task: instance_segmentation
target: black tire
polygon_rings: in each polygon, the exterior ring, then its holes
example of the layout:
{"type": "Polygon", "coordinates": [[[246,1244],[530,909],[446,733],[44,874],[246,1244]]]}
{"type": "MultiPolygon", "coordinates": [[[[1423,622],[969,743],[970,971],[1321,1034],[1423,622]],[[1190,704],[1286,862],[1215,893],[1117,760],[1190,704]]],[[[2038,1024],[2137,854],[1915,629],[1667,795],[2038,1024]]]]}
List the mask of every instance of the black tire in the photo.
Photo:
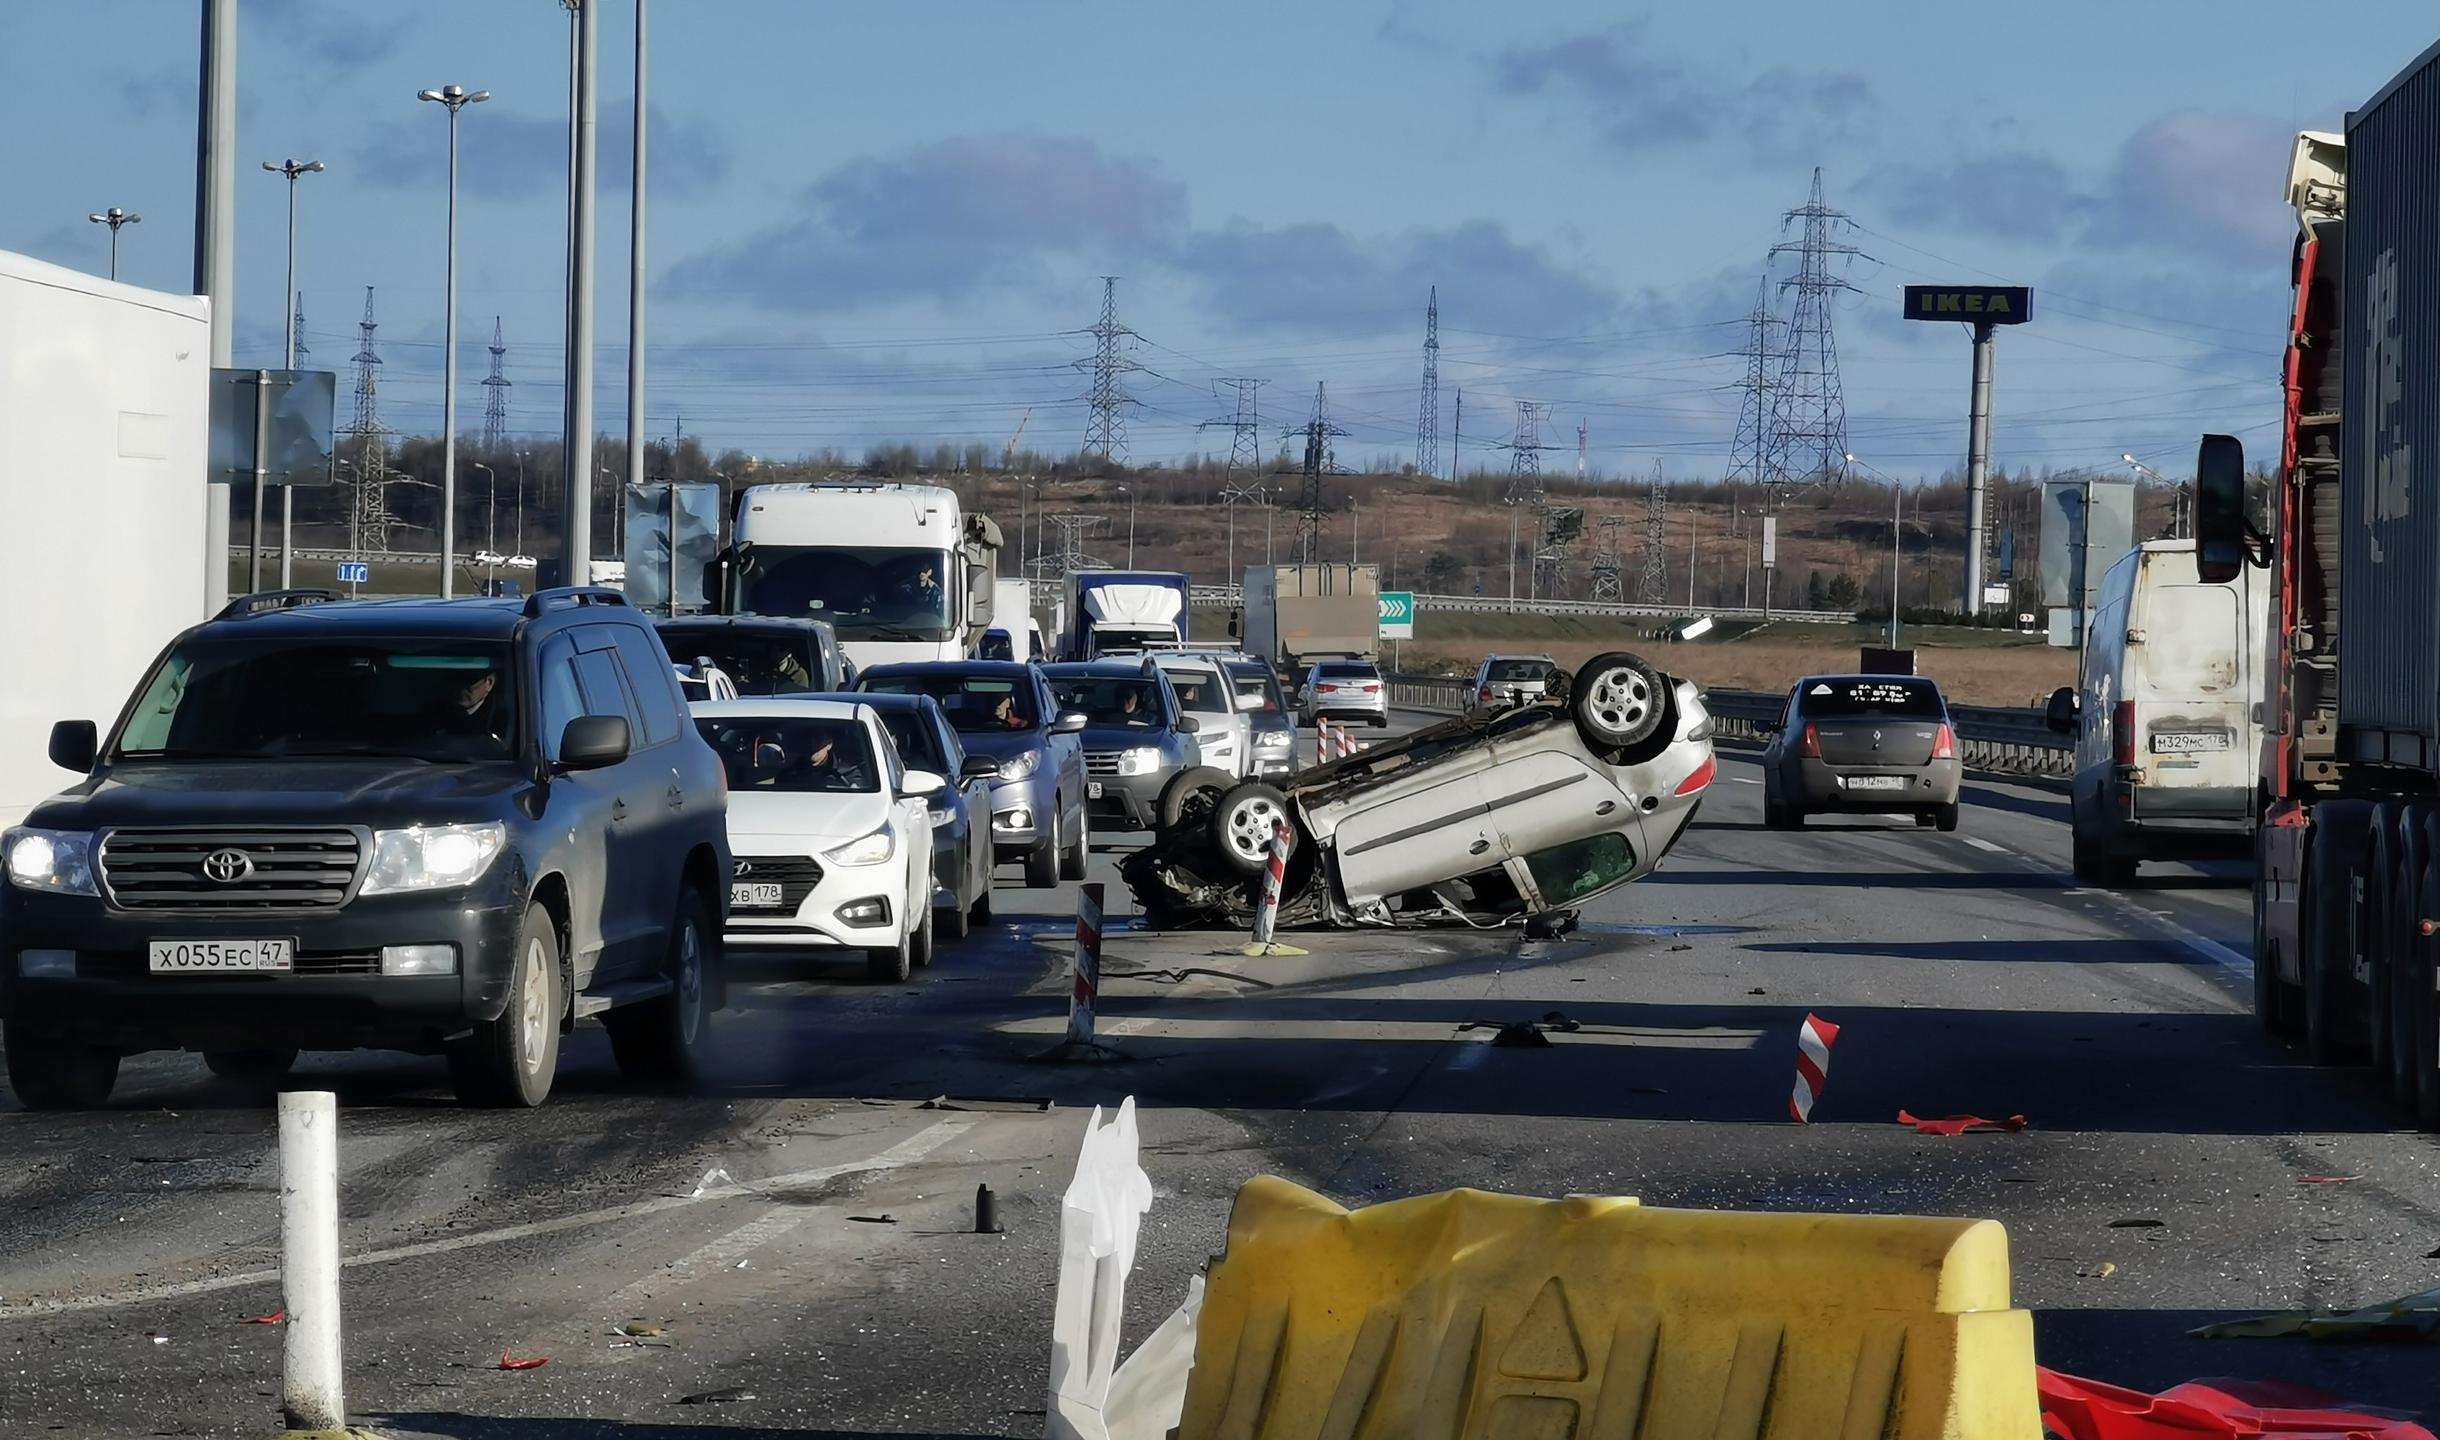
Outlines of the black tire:
{"type": "Polygon", "coordinates": [[[1057,837],[1053,835],[1038,842],[1026,855],[1023,862],[1025,882],[1029,888],[1040,889],[1054,888],[1058,884],[1061,862],[1057,837]]]}
{"type": "Polygon", "coordinates": [[[1184,820],[1189,804],[1200,796],[1207,796],[1214,803],[1237,783],[1237,778],[1227,771],[1205,766],[1183,770],[1164,786],[1158,804],[1159,825],[1163,831],[1174,829],[1184,820]]]}
{"type": "Polygon", "coordinates": [[[1933,814],[1934,822],[1938,831],[1942,833],[1953,833],[1958,827],[1960,816],[1960,805],[1956,802],[1950,802],[1937,808],[1933,814]]]}
{"type": "Polygon", "coordinates": [[[1762,807],[1762,823],[1767,829],[1787,829],[1789,824],[1786,808],[1778,798],[1773,788],[1766,779],[1762,807]]]}
{"type": "Polygon", "coordinates": [[[665,971],[673,986],[669,993],[653,1000],[613,1010],[603,1017],[621,1073],[634,1080],[655,1085],[690,1086],[700,1080],[709,1047],[713,996],[717,994],[721,939],[710,918],[710,910],[700,893],[689,887],[682,895],[671,929],[665,971]]]}
{"type": "Polygon", "coordinates": [[[1669,704],[1663,684],[1654,668],[1638,656],[1625,652],[1609,652],[1595,656],[1576,672],[1570,707],[1579,730],[1588,743],[1598,748],[1613,749],[1638,745],[1652,738],[1660,729],[1669,704]]]}
{"type": "Polygon", "coordinates": [[[941,938],[953,940],[962,939],[968,934],[970,927],[969,911],[963,906],[955,902],[945,907],[936,907],[932,913],[937,935],[941,938]]]}
{"type": "Polygon", "coordinates": [[[968,909],[967,916],[972,925],[979,925],[989,923],[993,917],[993,897],[991,891],[989,877],[986,875],[984,888],[968,909]]]}
{"type": "MultiPolygon", "coordinates": [[[[2405,1017],[2413,1083],[2408,1099],[2420,1130],[2440,1133],[2440,993],[2440,936],[2424,936],[2418,926],[2407,954],[2406,983],[2412,995],[2405,1017]]],[[[2419,917],[2432,916],[2440,902],[2440,832],[2440,817],[2431,817],[2425,823],[2425,852],[2413,912],[2419,917]]]]}
{"type": "Polygon", "coordinates": [[[2100,884],[2099,865],[2095,847],[2085,828],[2071,811],[2071,870],[2074,877],[2080,884],[2090,886],[2100,884]]]}
{"type": "Polygon", "coordinates": [[[2275,953],[2268,927],[2263,879],[2267,872],[2267,828],[2257,831],[2253,892],[2253,932],[2252,949],[2255,1017],[2266,1034],[2281,1038],[2293,1032],[2300,1021],[2298,992],[2280,977],[2280,956],[2275,953]]]}
{"type": "Polygon", "coordinates": [[[208,1070],[216,1077],[248,1084],[265,1085],[278,1081],[289,1073],[298,1059],[299,1052],[293,1048],[261,1048],[242,1050],[204,1052],[203,1059],[208,1070]]]}
{"type": "Polygon", "coordinates": [[[476,1024],[472,1034],[451,1047],[448,1058],[454,1087],[461,1103],[504,1108],[532,1108],[545,1102],[552,1088],[560,1046],[561,1026],[568,1004],[562,980],[560,944],[556,925],[545,908],[529,905],[516,939],[510,969],[507,1004],[498,1018],[476,1024]]]}
{"type": "Polygon", "coordinates": [[[2300,965],[2305,1046],[2309,1061],[2324,1066],[2343,1063],[2360,1045],[2351,993],[2353,944],[2352,881],[2369,829],[2369,807],[2343,801],[2319,806],[2307,842],[2300,965]]]}
{"type": "Polygon", "coordinates": [[[2391,971],[2399,940],[2395,932],[2400,920],[2396,887],[2400,861],[2396,811],[2385,805],[2376,811],[2360,890],[2361,898],[2355,921],[2355,942],[2366,978],[2364,1005],[2366,1056],[2378,1083],[2394,1096],[2403,1096],[2402,1074],[2393,1063],[2396,1035],[2394,1011],[2396,996],[2391,971]]]}
{"type": "Polygon", "coordinates": [[[894,947],[870,949],[866,950],[867,978],[877,984],[901,984],[908,980],[913,970],[911,937],[905,937],[894,947]]]}
{"type": "Polygon", "coordinates": [[[21,1105],[32,1111],[70,1111],[97,1108],[107,1102],[115,1084],[121,1058],[116,1051],[73,1041],[29,1034],[12,1022],[0,1027],[0,1045],[5,1045],[8,1079],[21,1105]]]}
{"type": "Polygon", "coordinates": [[[1059,878],[1064,881],[1081,881],[1086,878],[1089,861],[1090,836],[1088,816],[1079,814],[1074,844],[1060,853],[1059,878]]]}
{"type": "Polygon", "coordinates": [[[1278,788],[1258,779],[1240,782],[1224,794],[1211,813],[1209,836],[1211,844],[1225,868],[1247,879],[1262,874],[1267,867],[1275,825],[1289,820],[1286,798],[1278,788]]]}
{"type": "Polygon", "coordinates": [[[2391,867],[2383,938],[2383,962],[2375,974],[2376,981],[2385,981],[2383,1065],[2381,1070],[2392,1099],[2405,1108],[2415,1108],[2418,1096],[2418,1033],[2423,1015],[2416,979],[2420,951],[2427,945],[2419,929],[2426,892],[2421,888],[2426,856],[2424,833],[2430,814],[2428,807],[2419,803],[2407,806],[2398,817],[2394,833],[2394,863],[2391,867]]]}
{"type": "Polygon", "coordinates": [[[909,943],[911,967],[918,969],[929,967],[933,961],[937,946],[936,915],[928,908],[923,911],[916,933],[909,943]]]}

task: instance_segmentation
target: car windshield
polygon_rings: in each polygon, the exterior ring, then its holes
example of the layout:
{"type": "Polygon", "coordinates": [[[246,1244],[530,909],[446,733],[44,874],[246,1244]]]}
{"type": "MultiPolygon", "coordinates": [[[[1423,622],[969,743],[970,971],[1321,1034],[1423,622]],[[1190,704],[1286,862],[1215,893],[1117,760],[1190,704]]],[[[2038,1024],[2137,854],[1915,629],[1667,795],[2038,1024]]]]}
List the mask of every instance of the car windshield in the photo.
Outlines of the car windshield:
{"type": "Polygon", "coordinates": [[[1545,682],[1554,667],[1551,661],[1536,659],[1506,659],[1492,662],[1487,679],[1492,682],[1513,683],[1545,682]]]}
{"type": "Polygon", "coordinates": [[[730,678],[740,696],[763,696],[807,693],[820,689],[807,656],[819,640],[788,635],[756,634],[718,626],[663,626],[659,632],[673,661],[687,666],[704,657],[730,678]]]}
{"type": "Polygon", "coordinates": [[[376,756],[456,763],[504,760],[516,755],[520,731],[512,648],[508,643],[402,637],[367,637],[307,642],[217,638],[190,640],[164,659],[145,684],[113,748],[114,758],[142,760],[293,759],[340,756],[376,756]]]}
{"type": "Polygon", "coordinates": [[[1215,673],[1207,669],[1165,668],[1165,673],[1183,711],[1196,714],[1216,714],[1225,715],[1234,713],[1233,689],[1223,685],[1215,673]]]}
{"type": "Polygon", "coordinates": [[[814,617],[831,621],[842,640],[940,641],[951,637],[948,555],[942,551],[885,547],[800,547],[756,545],[751,566],[739,579],[740,608],[754,614],[814,617]]]}
{"type": "Polygon", "coordinates": [[[890,675],[868,675],[859,681],[859,688],[872,693],[929,695],[939,704],[953,728],[962,733],[987,733],[1031,730],[1042,722],[1035,712],[1033,686],[1006,675],[983,675],[954,672],[928,672],[890,675]]]}
{"type": "Polygon", "coordinates": [[[1060,710],[1083,712],[1090,727],[1162,729],[1170,724],[1158,682],[1147,678],[1053,677],[1051,684],[1060,710]]]}
{"type": "Polygon", "coordinates": [[[1891,676],[1809,680],[1800,685],[1800,711],[1806,718],[1907,718],[1940,719],[1946,716],[1945,703],[1936,685],[1927,680],[1891,676]]]}
{"type": "Polygon", "coordinates": [[[1260,664],[1242,664],[1229,666],[1230,675],[1241,700],[1247,697],[1260,696],[1262,702],[1255,713],[1274,714],[1283,713],[1286,708],[1276,677],[1268,667],[1260,664]]]}
{"type": "Polygon", "coordinates": [[[946,776],[953,770],[943,753],[939,734],[932,724],[915,709],[889,708],[876,711],[905,766],[946,776]]]}
{"type": "Polygon", "coordinates": [[[731,792],[870,793],[880,789],[880,771],[865,727],[855,720],[814,716],[698,716],[697,729],[722,759],[731,792]]]}

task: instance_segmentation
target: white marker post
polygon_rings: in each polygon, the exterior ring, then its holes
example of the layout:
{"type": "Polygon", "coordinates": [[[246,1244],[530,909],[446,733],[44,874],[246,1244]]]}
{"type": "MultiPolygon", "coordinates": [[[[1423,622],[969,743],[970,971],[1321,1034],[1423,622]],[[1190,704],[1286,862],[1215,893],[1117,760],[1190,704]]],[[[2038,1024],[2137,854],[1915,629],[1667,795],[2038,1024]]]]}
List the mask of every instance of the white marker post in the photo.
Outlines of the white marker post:
{"type": "Polygon", "coordinates": [[[291,1430],[336,1431],[346,1427],[342,1369],[337,1186],[337,1107],[332,1092],[285,1092],[278,1097],[283,1296],[286,1315],[282,1395],[285,1419],[291,1430]]]}

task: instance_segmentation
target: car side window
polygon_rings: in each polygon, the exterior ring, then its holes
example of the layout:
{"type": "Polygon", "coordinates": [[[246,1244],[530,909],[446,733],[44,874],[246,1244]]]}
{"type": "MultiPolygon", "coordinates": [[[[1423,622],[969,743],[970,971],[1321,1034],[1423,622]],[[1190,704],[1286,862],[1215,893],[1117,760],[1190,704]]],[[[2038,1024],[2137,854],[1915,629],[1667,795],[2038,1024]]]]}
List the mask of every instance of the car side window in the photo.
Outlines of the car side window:
{"type": "Polygon", "coordinates": [[[576,672],[574,645],[566,635],[552,637],[542,648],[538,664],[538,700],[540,719],[540,747],[546,760],[557,763],[562,735],[569,722],[587,713],[576,672]]]}
{"type": "Polygon", "coordinates": [[[634,735],[640,737],[644,731],[616,659],[614,640],[608,636],[588,637],[579,632],[574,666],[588,715],[626,717],[634,735]]]}
{"type": "Polygon", "coordinates": [[[876,752],[880,757],[884,773],[884,791],[894,796],[904,790],[905,764],[886,725],[874,725],[871,732],[876,752]]]}
{"type": "Polygon", "coordinates": [[[684,719],[673,671],[664,650],[640,628],[615,626],[617,649],[634,692],[643,723],[643,732],[639,747],[663,744],[677,734],[684,719]]]}
{"type": "Polygon", "coordinates": [[[926,721],[931,724],[936,738],[935,742],[947,767],[944,777],[953,788],[964,783],[961,777],[965,756],[961,741],[952,728],[936,717],[926,721]]]}

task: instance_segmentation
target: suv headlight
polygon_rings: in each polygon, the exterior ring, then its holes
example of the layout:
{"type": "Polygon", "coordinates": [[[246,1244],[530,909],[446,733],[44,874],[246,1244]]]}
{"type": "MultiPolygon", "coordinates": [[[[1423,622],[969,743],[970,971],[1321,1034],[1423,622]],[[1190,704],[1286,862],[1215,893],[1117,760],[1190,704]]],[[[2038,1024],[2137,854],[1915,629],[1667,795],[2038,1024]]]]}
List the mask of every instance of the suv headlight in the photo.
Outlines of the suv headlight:
{"type": "Polygon", "coordinates": [[[0,841],[0,849],[4,849],[9,882],[22,889],[91,896],[97,894],[92,862],[94,837],[91,833],[20,828],[9,830],[0,841]]]}
{"type": "Polygon", "coordinates": [[[1293,742],[1293,732],[1285,728],[1266,728],[1255,733],[1254,742],[1257,746],[1265,747],[1286,746],[1293,742]]]}
{"type": "Polygon", "coordinates": [[[825,857],[838,865],[851,867],[876,865],[888,862],[895,854],[895,838],[889,827],[885,826],[866,835],[825,852],[825,857]]]}
{"type": "Polygon", "coordinates": [[[468,885],[480,877],[505,846],[505,827],[500,821],[473,824],[422,826],[373,832],[373,857],[360,894],[372,895],[454,888],[468,885]]]}
{"type": "Polygon", "coordinates": [[[1031,777],[1039,767],[1041,756],[1040,751],[1023,751],[1004,760],[1000,763],[999,778],[1005,781],[1020,781],[1031,777]]]}
{"type": "Polygon", "coordinates": [[[1155,773],[1161,768],[1163,761],[1162,751],[1155,747],[1136,747],[1122,751],[1118,756],[1117,773],[1122,776],[1139,776],[1155,773]]]}

